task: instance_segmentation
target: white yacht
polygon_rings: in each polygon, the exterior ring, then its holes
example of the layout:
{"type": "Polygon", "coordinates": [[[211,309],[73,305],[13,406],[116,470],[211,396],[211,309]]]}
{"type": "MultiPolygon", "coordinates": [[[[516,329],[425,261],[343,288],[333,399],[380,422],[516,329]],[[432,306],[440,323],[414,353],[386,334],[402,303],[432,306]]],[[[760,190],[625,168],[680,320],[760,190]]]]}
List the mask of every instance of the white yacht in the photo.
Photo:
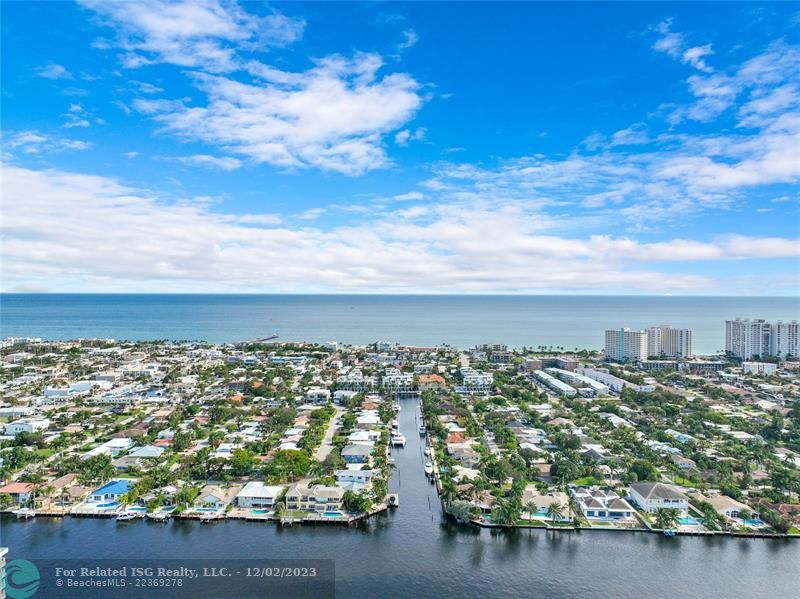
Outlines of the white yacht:
{"type": "Polygon", "coordinates": [[[420,424],[419,429],[419,433],[422,437],[423,436],[426,434],[426,429],[424,424],[420,424]]]}
{"type": "Polygon", "coordinates": [[[403,434],[398,432],[391,435],[391,441],[392,445],[399,446],[405,446],[406,442],[406,438],[403,434]]]}
{"type": "Polygon", "coordinates": [[[20,508],[12,511],[13,514],[18,518],[23,518],[28,519],[36,516],[36,512],[32,509],[28,508],[20,508]]]}
{"type": "Polygon", "coordinates": [[[426,460],[424,464],[424,469],[426,476],[432,476],[434,471],[433,464],[428,460],[426,460]]]}
{"type": "Polygon", "coordinates": [[[141,517],[141,514],[133,511],[125,511],[117,515],[116,520],[119,522],[130,521],[135,519],[141,517]]]}

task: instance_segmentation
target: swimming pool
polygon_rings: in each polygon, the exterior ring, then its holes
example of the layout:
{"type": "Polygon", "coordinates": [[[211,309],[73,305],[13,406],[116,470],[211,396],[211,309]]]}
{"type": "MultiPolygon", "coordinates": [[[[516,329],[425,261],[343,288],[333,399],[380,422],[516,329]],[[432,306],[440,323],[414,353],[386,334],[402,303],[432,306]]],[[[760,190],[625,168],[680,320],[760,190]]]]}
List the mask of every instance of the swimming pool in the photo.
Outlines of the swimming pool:
{"type": "Polygon", "coordinates": [[[195,512],[210,513],[214,513],[218,511],[217,508],[211,508],[201,507],[199,508],[195,508],[194,510],[195,512]]]}
{"type": "Polygon", "coordinates": [[[326,512],[322,513],[323,517],[332,518],[337,518],[342,517],[345,515],[341,512],[326,512]]]}
{"type": "Polygon", "coordinates": [[[755,518],[757,519],[744,519],[743,521],[744,525],[749,526],[761,526],[765,524],[762,520],[755,518]]]}
{"type": "Polygon", "coordinates": [[[105,503],[96,505],[99,508],[108,508],[115,507],[119,505],[118,502],[114,501],[114,502],[105,503]]]}
{"type": "Polygon", "coordinates": [[[686,516],[688,517],[682,517],[677,519],[677,522],[682,525],[699,525],[700,521],[695,518],[686,516]]]}
{"type": "Polygon", "coordinates": [[[251,509],[250,512],[254,514],[257,514],[262,515],[271,513],[272,510],[266,509],[251,509]]]}

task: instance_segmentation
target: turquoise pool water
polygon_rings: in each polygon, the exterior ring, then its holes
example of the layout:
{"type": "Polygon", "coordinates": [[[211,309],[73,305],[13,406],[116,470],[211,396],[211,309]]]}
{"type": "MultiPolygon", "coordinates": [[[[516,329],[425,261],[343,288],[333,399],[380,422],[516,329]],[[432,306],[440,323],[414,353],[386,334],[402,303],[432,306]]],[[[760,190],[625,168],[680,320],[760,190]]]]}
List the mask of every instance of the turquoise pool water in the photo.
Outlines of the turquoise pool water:
{"type": "Polygon", "coordinates": [[[700,521],[695,518],[691,517],[682,517],[677,519],[677,522],[682,525],[696,525],[700,524],[700,521]]]}
{"type": "Polygon", "coordinates": [[[760,526],[765,525],[763,521],[759,519],[744,519],[743,522],[746,526],[760,526]]]}
{"type": "Polygon", "coordinates": [[[343,516],[345,515],[341,512],[324,512],[322,517],[334,518],[338,518],[343,516]]]}
{"type": "Polygon", "coordinates": [[[272,511],[268,509],[251,509],[250,512],[254,514],[260,514],[258,515],[268,514],[272,511]]]}
{"type": "Polygon", "coordinates": [[[118,502],[114,501],[116,502],[112,502],[100,504],[97,505],[98,508],[107,508],[114,507],[119,505],[118,502]]]}
{"type": "Polygon", "coordinates": [[[213,513],[219,511],[215,508],[208,508],[202,507],[200,508],[195,508],[194,511],[199,512],[204,512],[213,513]]]}

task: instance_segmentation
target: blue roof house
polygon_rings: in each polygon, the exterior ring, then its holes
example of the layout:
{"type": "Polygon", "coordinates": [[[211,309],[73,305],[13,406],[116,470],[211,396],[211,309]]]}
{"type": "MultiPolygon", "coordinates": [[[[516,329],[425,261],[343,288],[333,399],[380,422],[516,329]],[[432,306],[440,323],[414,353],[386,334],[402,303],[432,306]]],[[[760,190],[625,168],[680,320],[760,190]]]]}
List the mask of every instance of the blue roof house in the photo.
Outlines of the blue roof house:
{"type": "Polygon", "coordinates": [[[123,479],[121,480],[114,480],[107,483],[90,494],[88,499],[88,503],[95,503],[114,502],[118,501],[119,497],[128,492],[131,485],[131,481],[123,479]]]}

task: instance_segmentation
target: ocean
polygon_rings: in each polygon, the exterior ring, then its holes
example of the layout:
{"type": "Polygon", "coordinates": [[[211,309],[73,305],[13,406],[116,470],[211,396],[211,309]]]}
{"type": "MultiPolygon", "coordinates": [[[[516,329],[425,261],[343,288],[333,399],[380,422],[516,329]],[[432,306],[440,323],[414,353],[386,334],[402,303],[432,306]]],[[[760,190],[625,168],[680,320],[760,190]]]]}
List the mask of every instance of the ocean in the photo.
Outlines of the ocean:
{"type": "Polygon", "coordinates": [[[383,341],[422,345],[446,343],[461,348],[484,342],[503,343],[513,347],[553,346],[568,349],[602,349],[605,329],[627,326],[637,329],[662,323],[692,329],[695,353],[710,354],[724,349],[724,320],[733,318],[800,319],[800,298],[782,297],[573,296],[473,296],[322,295],[49,294],[0,294],[0,337],[39,337],[58,340],[91,337],[111,338],[119,340],[203,340],[213,342],[233,342],[278,335],[280,340],[361,344],[383,341]]]}

